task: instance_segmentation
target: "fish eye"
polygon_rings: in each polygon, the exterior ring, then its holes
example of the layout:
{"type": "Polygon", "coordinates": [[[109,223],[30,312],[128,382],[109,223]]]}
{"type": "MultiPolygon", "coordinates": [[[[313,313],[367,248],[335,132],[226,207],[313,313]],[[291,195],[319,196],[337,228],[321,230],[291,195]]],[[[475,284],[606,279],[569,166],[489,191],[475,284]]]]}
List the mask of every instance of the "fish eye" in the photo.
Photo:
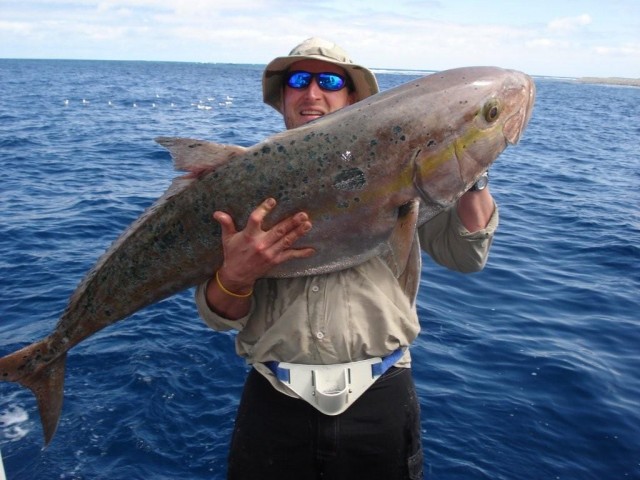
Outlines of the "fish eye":
{"type": "Polygon", "coordinates": [[[500,110],[498,102],[495,100],[491,100],[486,103],[483,109],[484,117],[486,121],[490,123],[496,121],[500,114],[500,110]]]}

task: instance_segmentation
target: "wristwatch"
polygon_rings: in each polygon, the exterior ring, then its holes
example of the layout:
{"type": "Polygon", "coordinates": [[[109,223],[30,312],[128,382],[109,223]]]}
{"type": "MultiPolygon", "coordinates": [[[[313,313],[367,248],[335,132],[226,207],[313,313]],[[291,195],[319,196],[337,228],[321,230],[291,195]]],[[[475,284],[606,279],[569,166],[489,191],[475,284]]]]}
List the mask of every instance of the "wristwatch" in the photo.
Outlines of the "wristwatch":
{"type": "Polygon", "coordinates": [[[489,178],[488,170],[484,172],[472,186],[469,190],[469,191],[474,192],[483,190],[487,187],[489,179],[489,178]]]}

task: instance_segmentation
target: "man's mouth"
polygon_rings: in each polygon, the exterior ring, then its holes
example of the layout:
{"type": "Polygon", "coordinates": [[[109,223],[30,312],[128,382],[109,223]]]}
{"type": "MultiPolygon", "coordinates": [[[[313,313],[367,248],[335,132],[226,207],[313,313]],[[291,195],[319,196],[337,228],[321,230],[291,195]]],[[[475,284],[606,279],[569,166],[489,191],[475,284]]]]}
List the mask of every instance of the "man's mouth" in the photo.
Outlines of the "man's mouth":
{"type": "Polygon", "coordinates": [[[324,115],[324,112],[318,110],[314,110],[309,109],[305,110],[300,111],[300,115],[305,116],[320,116],[324,115]]]}

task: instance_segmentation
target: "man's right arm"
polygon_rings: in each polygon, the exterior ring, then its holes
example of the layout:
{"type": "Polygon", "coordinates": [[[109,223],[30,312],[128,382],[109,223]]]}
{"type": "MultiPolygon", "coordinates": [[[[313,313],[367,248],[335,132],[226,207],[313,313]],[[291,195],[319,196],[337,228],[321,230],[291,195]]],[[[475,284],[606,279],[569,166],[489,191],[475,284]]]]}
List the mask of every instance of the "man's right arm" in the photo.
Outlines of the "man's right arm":
{"type": "Polygon", "coordinates": [[[276,206],[276,200],[268,198],[252,212],[244,229],[238,232],[232,217],[221,211],[214,212],[214,219],[220,223],[222,231],[222,242],[224,255],[223,264],[204,287],[206,303],[210,310],[220,316],[230,320],[236,320],[246,316],[249,312],[251,305],[251,296],[256,280],[263,277],[276,266],[294,258],[304,258],[314,254],[313,248],[294,248],[294,243],[311,229],[311,223],[307,214],[300,212],[283,220],[268,230],[263,230],[263,223],[266,217],[276,206]]]}

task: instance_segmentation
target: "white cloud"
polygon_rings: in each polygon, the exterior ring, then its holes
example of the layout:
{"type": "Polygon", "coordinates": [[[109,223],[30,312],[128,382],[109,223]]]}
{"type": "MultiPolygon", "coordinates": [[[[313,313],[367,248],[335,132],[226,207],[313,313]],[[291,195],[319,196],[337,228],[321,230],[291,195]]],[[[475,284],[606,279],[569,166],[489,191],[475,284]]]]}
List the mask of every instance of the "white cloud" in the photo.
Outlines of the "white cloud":
{"type": "Polygon", "coordinates": [[[636,44],[626,44],[619,46],[615,47],[609,46],[597,46],[593,49],[597,54],[607,56],[633,56],[640,57],[640,43],[636,44]]]}
{"type": "Polygon", "coordinates": [[[571,45],[571,43],[565,40],[561,40],[548,38],[534,38],[525,42],[526,47],[534,49],[540,48],[544,49],[565,48],[569,48],[571,45]]]}
{"type": "Polygon", "coordinates": [[[573,17],[557,18],[550,21],[547,26],[550,31],[557,33],[570,33],[579,29],[592,23],[592,19],[590,15],[586,14],[583,14],[578,16],[573,17]]]}
{"type": "Polygon", "coordinates": [[[29,22],[15,21],[4,21],[0,20],[0,33],[4,33],[8,35],[18,35],[22,36],[31,34],[34,31],[35,25],[29,22]]]}
{"type": "MultiPolygon", "coordinates": [[[[0,24],[0,57],[86,58],[136,60],[165,60],[244,63],[267,63],[274,55],[284,54],[305,38],[316,35],[339,41],[359,63],[378,68],[443,69],[466,65],[490,64],[520,69],[535,74],[571,75],[569,69],[582,70],[575,75],[595,75],[593,69],[637,71],[640,65],[636,15],[615,15],[615,8],[604,7],[596,14],[595,4],[590,4],[591,14],[559,16],[550,20],[543,10],[509,4],[509,8],[461,2],[455,5],[437,1],[398,0],[392,4],[381,0],[346,2],[334,0],[309,0],[302,2],[282,0],[26,0],[22,2],[4,2],[0,24]],[[591,60],[597,52],[601,60],[596,64],[591,60]],[[613,59],[609,68],[605,60],[613,59]]],[[[619,0],[632,8],[631,0],[619,0]]]]}

